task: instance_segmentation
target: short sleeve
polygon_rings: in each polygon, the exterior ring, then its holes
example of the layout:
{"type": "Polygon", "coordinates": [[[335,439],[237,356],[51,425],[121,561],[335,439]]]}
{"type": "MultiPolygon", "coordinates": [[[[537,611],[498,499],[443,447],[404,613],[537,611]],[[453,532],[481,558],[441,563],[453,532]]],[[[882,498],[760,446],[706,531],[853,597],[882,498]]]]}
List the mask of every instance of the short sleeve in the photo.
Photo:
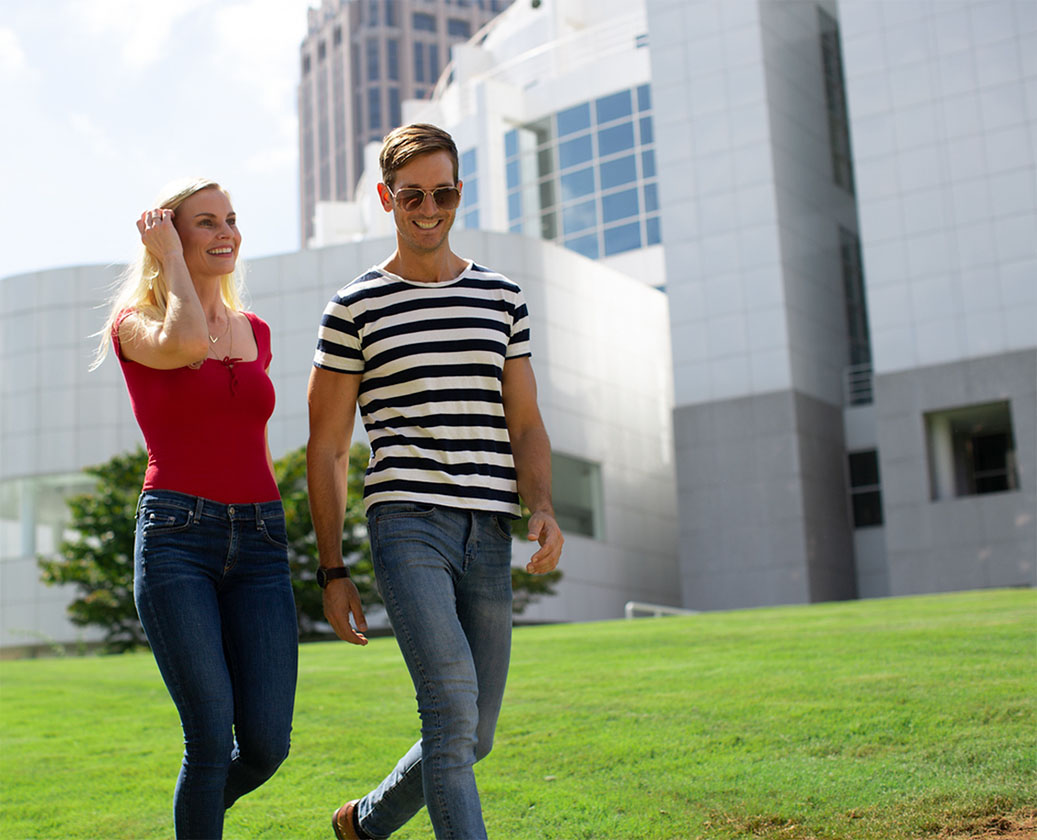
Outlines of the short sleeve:
{"type": "Polygon", "coordinates": [[[519,287],[515,287],[515,291],[510,294],[511,299],[510,303],[512,326],[505,358],[516,358],[531,355],[531,349],[529,315],[523,293],[519,287]]]}
{"type": "Polygon", "coordinates": [[[318,332],[318,338],[313,363],[315,367],[346,373],[363,373],[365,365],[362,350],[360,335],[349,308],[340,296],[336,295],[325,307],[318,332]]]}

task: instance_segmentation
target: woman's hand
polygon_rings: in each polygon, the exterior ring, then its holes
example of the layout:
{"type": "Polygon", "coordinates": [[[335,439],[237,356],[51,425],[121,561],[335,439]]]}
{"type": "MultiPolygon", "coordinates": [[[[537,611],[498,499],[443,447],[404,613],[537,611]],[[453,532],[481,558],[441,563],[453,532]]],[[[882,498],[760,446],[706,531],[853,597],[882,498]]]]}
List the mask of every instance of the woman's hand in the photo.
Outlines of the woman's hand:
{"type": "Polygon", "coordinates": [[[164,265],[167,259],[182,254],[182,244],[178,233],[173,223],[173,211],[168,209],[156,208],[143,213],[136,223],[143,243],[149,252],[164,265]]]}

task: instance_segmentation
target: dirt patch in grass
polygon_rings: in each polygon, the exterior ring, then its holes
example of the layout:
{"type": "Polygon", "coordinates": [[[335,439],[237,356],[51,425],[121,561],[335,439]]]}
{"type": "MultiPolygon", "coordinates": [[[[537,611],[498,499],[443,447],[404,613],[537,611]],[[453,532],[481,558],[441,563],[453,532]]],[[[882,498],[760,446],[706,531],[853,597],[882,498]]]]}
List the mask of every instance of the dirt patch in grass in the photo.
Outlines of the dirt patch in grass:
{"type": "Polygon", "coordinates": [[[1008,815],[987,816],[957,827],[944,829],[936,836],[940,840],[1037,840],[1037,809],[1023,809],[1008,815]]]}

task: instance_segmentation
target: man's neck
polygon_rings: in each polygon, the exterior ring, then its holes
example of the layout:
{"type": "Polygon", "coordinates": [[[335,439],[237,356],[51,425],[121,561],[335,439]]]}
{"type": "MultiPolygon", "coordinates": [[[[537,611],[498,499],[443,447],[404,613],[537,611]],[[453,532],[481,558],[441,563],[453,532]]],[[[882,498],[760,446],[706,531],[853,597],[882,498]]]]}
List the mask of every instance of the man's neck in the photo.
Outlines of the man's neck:
{"type": "Polygon", "coordinates": [[[448,249],[425,255],[397,249],[383,267],[388,271],[411,282],[423,282],[432,283],[449,281],[459,276],[468,263],[448,249]]]}

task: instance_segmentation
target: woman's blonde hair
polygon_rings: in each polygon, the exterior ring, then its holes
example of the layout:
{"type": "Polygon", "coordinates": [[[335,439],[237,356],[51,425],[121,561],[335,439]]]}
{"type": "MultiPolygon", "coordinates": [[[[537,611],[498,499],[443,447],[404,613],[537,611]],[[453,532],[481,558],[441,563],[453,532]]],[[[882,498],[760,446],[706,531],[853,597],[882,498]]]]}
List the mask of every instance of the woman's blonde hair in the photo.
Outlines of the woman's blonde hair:
{"type": "MultiPolygon", "coordinates": [[[[143,332],[147,321],[162,322],[165,317],[168,298],[168,287],[161,265],[142,244],[137,256],[118,277],[109,303],[108,317],[99,333],[99,343],[89,370],[95,369],[104,361],[111,345],[112,332],[121,313],[129,308],[142,317],[138,321],[138,328],[143,332]]],[[[189,178],[171,182],[162,189],[151,207],[171,210],[175,212],[189,197],[202,190],[213,188],[218,189],[230,198],[229,194],[216,181],[205,178],[189,178]]],[[[243,305],[244,286],[243,282],[244,270],[240,259],[236,264],[234,272],[220,277],[221,298],[230,310],[239,311],[243,305]]]]}

